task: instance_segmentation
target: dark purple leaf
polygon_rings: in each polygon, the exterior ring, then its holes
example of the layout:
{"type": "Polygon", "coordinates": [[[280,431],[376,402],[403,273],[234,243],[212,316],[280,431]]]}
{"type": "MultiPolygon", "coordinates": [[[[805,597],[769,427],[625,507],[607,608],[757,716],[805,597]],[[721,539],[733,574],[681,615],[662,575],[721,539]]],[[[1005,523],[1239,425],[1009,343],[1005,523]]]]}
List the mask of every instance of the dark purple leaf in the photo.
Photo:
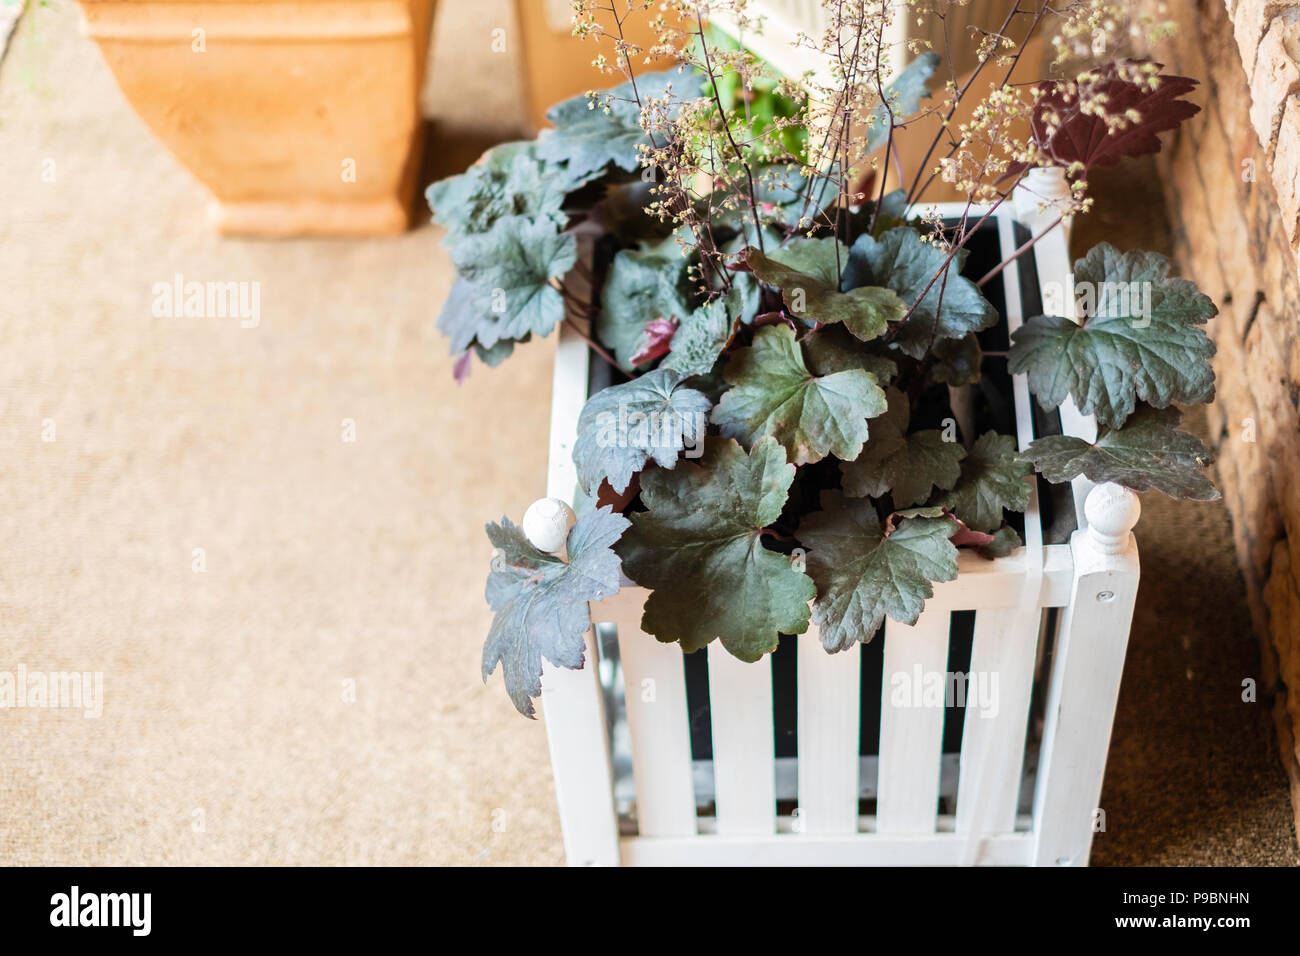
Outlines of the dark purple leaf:
{"type": "Polygon", "coordinates": [[[1045,83],[1035,108],[1032,124],[1034,138],[1059,166],[1068,167],[1077,162],[1086,169],[1113,166],[1125,158],[1160,152],[1161,146],[1157,134],[1175,128],[1184,120],[1199,112],[1200,107],[1180,98],[1194,89],[1199,81],[1183,76],[1161,75],[1154,89],[1143,83],[1127,79],[1142,61],[1129,60],[1110,64],[1089,74],[1079,85],[1077,94],[1060,82],[1045,83]],[[1131,109],[1141,118],[1112,132],[1103,117],[1086,113],[1080,107],[1081,102],[1096,101],[1098,94],[1104,96],[1104,111],[1111,116],[1123,116],[1131,109]],[[1048,118],[1054,114],[1059,119],[1059,125],[1054,134],[1049,129],[1048,118]]]}

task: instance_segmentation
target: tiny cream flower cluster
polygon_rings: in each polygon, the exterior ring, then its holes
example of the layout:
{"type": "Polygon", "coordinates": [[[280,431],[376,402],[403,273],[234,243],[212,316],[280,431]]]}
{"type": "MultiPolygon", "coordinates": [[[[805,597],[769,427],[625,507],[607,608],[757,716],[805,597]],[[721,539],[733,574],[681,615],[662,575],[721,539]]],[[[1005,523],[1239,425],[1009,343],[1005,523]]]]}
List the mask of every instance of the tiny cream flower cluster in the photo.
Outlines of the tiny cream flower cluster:
{"type": "MultiPolygon", "coordinates": [[[[1116,0],[1018,0],[997,28],[969,25],[953,36],[949,23],[968,0],[822,0],[819,32],[795,34],[790,43],[823,65],[798,77],[778,77],[743,46],[744,37],[762,34],[765,25],[749,0],[573,0],[575,35],[609,40],[613,52],[595,59],[596,68],[634,81],[642,65],[666,59],[680,63],[684,80],[660,100],[637,100],[649,143],[640,150],[651,197],[647,213],[675,226],[686,253],[698,253],[700,288],[730,285],[723,255],[711,232],[719,221],[744,229],[748,242],[761,246],[768,227],[778,223],[807,234],[820,226],[837,227],[865,202],[902,186],[908,203],[919,204],[933,179],[946,182],[978,204],[1005,201],[1028,168],[1062,163],[1052,152],[1053,137],[1071,116],[1096,117],[1114,134],[1142,121],[1134,110],[1113,110],[1105,88],[1116,74],[1087,68],[1089,63],[1110,60],[1127,38],[1140,32],[1163,36],[1170,26],[1131,17],[1116,0]],[[887,83],[898,72],[890,61],[894,17],[905,17],[918,27],[905,45],[914,55],[939,46],[945,57],[928,85],[942,87],[913,114],[905,117],[887,83]],[[1012,75],[1035,31],[1048,31],[1055,67],[1070,63],[1074,78],[1062,76],[1049,85],[1023,83],[1012,75]],[[916,138],[932,142],[914,182],[903,181],[899,144],[912,128],[916,138]],[[758,88],[773,90],[786,111],[756,120],[751,109],[758,88]],[[625,25],[633,15],[647,20],[658,41],[647,48],[627,40],[625,25]],[[952,51],[974,55],[975,71],[958,78],[952,51]],[[709,21],[725,22],[741,42],[720,42],[709,21]],[[784,197],[786,208],[774,209],[773,195],[784,197]]],[[[1071,196],[1057,201],[1062,215],[1075,216],[1091,207],[1083,168],[1076,162],[1069,170],[1071,196]]],[[[1120,79],[1154,86],[1158,69],[1154,64],[1120,60],[1120,79]]],[[[610,109],[609,93],[591,93],[592,109],[610,109]]],[[[947,241],[937,228],[930,238],[941,246],[947,241]]]]}

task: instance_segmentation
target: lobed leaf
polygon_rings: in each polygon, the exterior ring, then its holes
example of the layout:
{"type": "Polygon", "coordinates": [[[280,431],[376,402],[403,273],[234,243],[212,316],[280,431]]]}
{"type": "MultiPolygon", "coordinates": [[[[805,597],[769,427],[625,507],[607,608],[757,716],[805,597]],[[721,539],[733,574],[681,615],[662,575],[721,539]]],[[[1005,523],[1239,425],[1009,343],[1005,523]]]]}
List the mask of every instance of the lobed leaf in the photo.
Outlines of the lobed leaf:
{"type": "Polygon", "coordinates": [[[651,461],[669,470],[676,465],[679,453],[684,450],[701,452],[707,418],[712,403],[706,394],[681,386],[681,376],[675,371],[663,368],[654,370],[628,382],[603,389],[588,400],[580,415],[573,455],[581,488],[588,494],[596,493],[602,481],[607,481],[613,493],[624,493],[634,476],[651,461]]]}
{"type": "Polygon", "coordinates": [[[860,369],[873,375],[878,382],[887,382],[898,376],[898,364],[892,359],[869,349],[879,343],[865,346],[855,338],[841,325],[828,325],[807,334],[800,341],[807,366],[814,375],[823,376],[850,369],[860,369]]]}
{"type": "Polygon", "coordinates": [[[1032,467],[1017,456],[1016,444],[1013,438],[990,431],[979,437],[962,463],[961,476],[954,488],[940,497],[936,503],[949,509],[968,526],[977,531],[993,532],[1004,524],[1003,510],[1022,511],[1029,505],[1032,487],[1025,479],[1033,472],[1032,467]]]}
{"type": "Polygon", "coordinates": [[[959,274],[965,258],[963,249],[947,266],[947,276],[931,284],[931,280],[943,269],[948,254],[937,246],[924,241],[916,229],[905,225],[884,232],[878,239],[866,233],[859,236],[850,251],[850,261],[844,275],[844,287],[851,289],[863,286],[884,286],[896,293],[900,300],[913,308],[911,314],[892,342],[910,357],[922,360],[937,341],[949,338],[963,338],[968,334],[994,325],[998,319],[997,311],[985,298],[973,282],[959,274]]]}
{"type": "Polygon", "coordinates": [[[761,281],[781,291],[787,308],[796,317],[819,323],[842,323],[858,340],[867,341],[883,335],[890,322],[901,320],[906,312],[903,302],[890,289],[878,287],[858,287],[846,292],[839,292],[839,268],[848,264],[848,256],[843,244],[834,239],[799,238],[768,256],[751,246],[744,251],[744,262],[761,281]]]}
{"type": "Polygon", "coordinates": [[[719,426],[723,437],[736,438],[746,446],[767,435],[778,439],[795,465],[818,461],[831,454],[848,461],[858,456],[868,435],[867,420],[886,411],[885,395],[871,374],[860,369],[849,369],[824,376],[814,376],[808,369],[794,331],[784,324],[759,328],[750,347],[738,349],[728,363],[723,378],[732,385],[713,411],[712,421],[719,426]]]}
{"type": "MultiPolygon", "coordinates": [[[[1124,76],[1144,61],[1109,62],[1079,82],[1080,93],[1057,81],[1042,84],[1031,121],[1032,136],[1057,165],[1069,168],[1077,164],[1085,171],[1117,165],[1124,158],[1160,152],[1158,133],[1176,128],[1181,122],[1199,112],[1200,107],[1180,98],[1193,90],[1199,82],[1186,76],[1158,75],[1154,88],[1124,76]],[[1081,102],[1101,99],[1105,113],[1112,117],[1138,116],[1111,130],[1106,117],[1081,107],[1081,102]]],[[[1163,65],[1154,63],[1156,71],[1163,65]]]]}
{"type": "Polygon", "coordinates": [[[717,638],[732,656],[752,663],[776,648],[780,635],[805,632],[815,591],[812,580],[794,568],[790,558],[763,548],[762,531],[779,517],[796,471],[773,438],[759,439],[747,454],[735,441],[711,437],[698,464],[683,464],[671,471],[647,470],[641,474],[642,496],[648,511],[632,515],[632,527],[617,546],[628,575],[640,585],[653,589],[645,604],[642,628],[663,642],[679,642],[686,653],[698,650],[717,638]]]}
{"type": "Polygon", "coordinates": [[[927,599],[934,595],[931,582],[953,580],[957,575],[957,549],[949,540],[954,524],[946,517],[913,517],[904,519],[892,533],[886,534],[870,500],[846,498],[836,489],[821,493],[822,510],[808,515],[799,527],[798,538],[808,549],[807,568],[817,587],[812,620],[819,625],[822,644],[833,653],[871,640],[886,616],[908,625],[915,624],[927,599]]]}
{"type": "Polygon", "coordinates": [[[506,339],[519,340],[530,334],[546,335],[564,318],[564,305],[560,292],[550,284],[569,271],[577,260],[577,242],[572,234],[559,232],[555,224],[548,220],[532,221],[523,216],[499,220],[488,232],[467,236],[454,248],[452,258],[460,275],[471,283],[474,337],[479,345],[489,348],[506,339]]]}
{"type": "Polygon", "coordinates": [[[613,353],[621,368],[630,373],[638,363],[632,361],[649,326],[657,320],[685,320],[691,313],[684,285],[687,261],[681,254],[672,238],[643,251],[623,249],[614,256],[601,292],[601,307],[594,324],[597,337],[613,353]]]}
{"type": "Polygon", "coordinates": [[[660,366],[680,373],[684,378],[708,374],[731,341],[734,331],[733,315],[736,309],[737,295],[713,298],[687,315],[673,336],[668,355],[660,366]]]}
{"type": "Polygon", "coordinates": [[[489,231],[500,219],[517,216],[555,221],[557,229],[565,226],[564,202],[568,194],[578,189],[591,179],[593,174],[578,174],[563,164],[548,161],[538,155],[536,140],[501,144],[485,152],[476,163],[463,173],[431,184],[424,193],[435,223],[449,230],[443,242],[451,248],[465,236],[489,231]]]}
{"type": "Polygon", "coordinates": [[[933,488],[952,489],[961,474],[961,462],[967,451],[958,441],[945,441],[941,430],[925,430],[908,434],[910,411],[907,396],[894,387],[886,391],[888,409],[872,423],[872,435],[861,455],[841,462],[840,466],[845,494],[851,497],[880,497],[891,492],[896,507],[903,508],[926,501],[933,488]]]}
{"type": "Polygon", "coordinates": [[[1214,398],[1214,373],[1209,361],[1216,348],[1201,326],[1218,312],[1212,301],[1187,280],[1168,277],[1169,261],[1155,252],[1122,252],[1102,242],[1075,264],[1075,288],[1086,292],[1092,303],[1080,324],[1058,316],[1034,316],[1012,335],[1009,371],[1028,374],[1029,386],[1043,408],[1055,409],[1070,395],[1082,412],[1095,414],[1100,424],[1121,426],[1140,400],[1160,409],[1175,403],[1206,403],[1214,398]]]}
{"type": "Polygon", "coordinates": [[[932,353],[935,361],[930,374],[936,382],[956,387],[978,383],[981,377],[983,353],[975,333],[969,333],[961,338],[945,338],[937,342],[932,353]]]}
{"type": "Polygon", "coordinates": [[[864,151],[868,153],[885,144],[888,137],[892,114],[895,123],[920,109],[921,100],[932,95],[927,82],[943,60],[937,52],[926,52],[913,59],[886,88],[886,102],[877,104],[873,111],[875,119],[868,128],[864,151]]]}
{"type": "Polygon", "coordinates": [[[620,585],[620,559],[611,548],[628,526],[628,519],[604,507],[585,513],[570,530],[567,539],[567,562],[533,548],[519,527],[503,517],[501,524],[487,524],[488,537],[497,550],[486,587],[486,598],[495,615],[482,652],[482,677],[485,682],[500,662],[508,694],[520,713],[534,717],[533,699],[540,695],[543,657],[557,667],[576,669],[583,667],[585,635],[591,624],[588,603],[616,594],[620,585]]]}
{"type": "Polygon", "coordinates": [[[641,156],[639,147],[651,145],[650,137],[641,125],[642,105],[650,100],[663,100],[679,71],[673,69],[639,75],[635,82],[630,81],[601,93],[595,103],[584,93],[552,106],[545,115],[556,129],[544,131],[538,141],[538,154],[543,158],[558,162],[564,161],[575,174],[599,172],[611,163],[629,172],[639,168],[641,156]]]}
{"type": "Polygon", "coordinates": [[[1217,500],[1221,495],[1200,469],[1213,461],[1213,455],[1198,438],[1178,429],[1182,414],[1175,408],[1155,409],[1143,407],[1137,410],[1121,428],[1104,429],[1094,444],[1069,436],[1050,436],[1035,440],[1020,457],[1032,463],[1051,483],[1063,483],[1081,475],[1096,483],[1115,482],[1137,491],[1157,489],[1174,498],[1198,500],[1217,500]]]}

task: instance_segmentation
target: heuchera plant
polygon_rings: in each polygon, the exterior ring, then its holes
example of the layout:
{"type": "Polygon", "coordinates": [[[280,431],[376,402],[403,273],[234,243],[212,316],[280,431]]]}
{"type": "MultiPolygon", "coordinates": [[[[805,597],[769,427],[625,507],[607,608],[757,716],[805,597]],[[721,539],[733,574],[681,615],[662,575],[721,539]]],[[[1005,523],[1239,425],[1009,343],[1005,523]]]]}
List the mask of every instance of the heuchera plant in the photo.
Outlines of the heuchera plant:
{"type": "Polygon", "coordinates": [[[428,199],[460,276],[439,321],[464,376],[474,356],[495,367],[520,343],[569,323],[616,372],[582,411],[574,456],[582,494],[563,558],[541,552],[507,519],[487,527],[496,552],[486,594],[495,616],[483,653],[484,680],[500,662],[512,702],[531,716],[544,658],[561,667],[582,667],[589,603],[617,592],[621,573],[648,590],[642,629],[691,653],[717,639],[735,657],[755,662],[814,622],[829,653],[871,639],[886,617],[914,624],[935,583],[956,577],[960,547],[994,558],[1020,547],[1014,515],[1030,502],[1034,471],[1057,483],[1079,477],[1210,500],[1219,494],[1200,470],[1212,457],[1198,439],[1180,430],[1176,405],[1213,399],[1212,344],[1202,327],[1218,310],[1159,255],[1098,245],[1075,264],[1076,315],[1034,315],[1013,334],[1009,352],[982,352],[979,335],[1001,321],[983,288],[1046,233],[1044,229],[983,276],[964,274],[970,241],[1032,168],[1061,167],[1071,186],[1056,223],[1088,209],[1088,172],[1161,148],[1157,135],[1198,110],[1182,98],[1196,81],[1162,74],[1158,64],[1121,56],[1032,84],[1012,76],[1026,41],[1050,22],[1059,64],[1134,25],[1101,0],[1021,0],[997,33],[973,33],[977,66],[963,81],[919,40],[906,67],[893,69],[885,39],[894,4],[827,0],[825,35],[790,39],[825,60],[826,70],[793,80],[775,76],[739,43],[718,41],[706,23],[722,14],[744,35],[762,29],[741,0],[670,0],[656,21],[663,43],[647,52],[623,39],[623,23],[649,6],[645,0],[576,1],[575,33],[609,40],[622,84],[557,104],[537,140],[497,146],[467,172],[430,186],[428,199]],[[1071,401],[1100,424],[1096,442],[1058,435],[1039,438],[1020,453],[1011,434],[962,432],[952,410],[954,390],[975,389],[990,362],[1024,375],[1043,410],[1071,401]],[[920,204],[936,178],[970,196],[962,216],[942,218],[920,204]],[[896,161],[905,136],[931,143],[910,183],[896,161]],[[676,58],[672,70],[637,72],[647,55],[676,58]],[[968,111],[977,77],[989,81],[985,98],[968,111]]]}

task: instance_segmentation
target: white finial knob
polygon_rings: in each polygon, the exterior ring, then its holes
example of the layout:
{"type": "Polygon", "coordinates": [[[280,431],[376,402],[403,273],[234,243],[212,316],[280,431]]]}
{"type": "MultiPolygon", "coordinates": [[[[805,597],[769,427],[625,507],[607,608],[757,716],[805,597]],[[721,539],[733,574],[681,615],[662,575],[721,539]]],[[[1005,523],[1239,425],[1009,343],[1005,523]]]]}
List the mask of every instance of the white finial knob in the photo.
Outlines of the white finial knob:
{"type": "Polygon", "coordinates": [[[565,549],[568,531],[576,521],[576,516],[572,508],[562,500],[554,498],[544,498],[536,500],[526,511],[522,520],[522,529],[529,542],[540,551],[551,554],[561,554],[565,549]]]}
{"type": "MultiPolygon", "coordinates": [[[[1061,212],[1069,207],[1072,196],[1070,185],[1063,168],[1050,166],[1031,169],[1016,187],[1013,194],[1013,202],[1017,219],[1036,233],[1052,223],[1061,212]]],[[[1062,224],[1068,230],[1072,217],[1067,216],[1062,224]]]]}
{"type": "Polygon", "coordinates": [[[1141,506],[1137,494],[1131,490],[1117,484],[1108,482],[1096,486],[1089,493],[1085,503],[1085,514],[1091,539],[1099,551],[1105,554],[1119,554],[1127,547],[1130,532],[1140,518],[1141,506]]]}

